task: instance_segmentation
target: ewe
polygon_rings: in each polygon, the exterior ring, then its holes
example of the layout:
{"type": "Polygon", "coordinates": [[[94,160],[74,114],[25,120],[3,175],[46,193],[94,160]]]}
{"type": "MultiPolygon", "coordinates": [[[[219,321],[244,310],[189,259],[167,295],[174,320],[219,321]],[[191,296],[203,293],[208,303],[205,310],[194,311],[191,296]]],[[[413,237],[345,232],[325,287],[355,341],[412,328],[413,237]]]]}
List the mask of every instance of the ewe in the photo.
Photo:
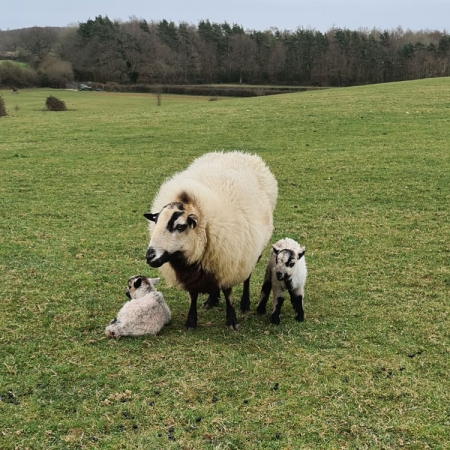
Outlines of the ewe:
{"type": "Polygon", "coordinates": [[[278,190],[276,180],[260,156],[235,151],[230,153],[216,152],[206,154],[195,160],[185,171],[178,173],[163,183],[153,202],[151,213],[143,214],[150,222],[151,239],[146,254],[147,263],[152,267],[159,267],[168,284],[189,291],[190,305],[185,327],[194,329],[197,325],[197,301],[199,293],[209,293],[213,299],[204,306],[213,306],[221,289],[226,299],[226,325],[231,329],[236,329],[237,323],[236,314],[231,302],[231,293],[234,286],[244,281],[244,291],[240,305],[242,312],[250,309],[249,286],[250,276],[272,233],[273,227],[273,216],[278,190]]]}

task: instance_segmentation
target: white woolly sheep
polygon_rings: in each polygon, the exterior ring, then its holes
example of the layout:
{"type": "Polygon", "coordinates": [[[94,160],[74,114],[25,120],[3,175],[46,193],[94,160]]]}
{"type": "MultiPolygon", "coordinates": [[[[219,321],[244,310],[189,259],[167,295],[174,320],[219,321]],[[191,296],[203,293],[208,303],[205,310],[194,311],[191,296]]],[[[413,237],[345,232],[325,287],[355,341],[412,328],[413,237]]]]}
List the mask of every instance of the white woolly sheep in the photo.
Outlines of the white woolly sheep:
{"type": "Polygon", "coordinates": [[[144,276],[137,275],[130,278],[128,281],[126,294],[131,300],[124,304],[118,313],[116,318],[112,320],[106,328],[105,333],[108,337],[119,338],[123,336],[139,336],[147,334],[155,335],[162,329],[164,325],[169,323],[171,319],[171,313],[168,306],[163,299],[163,295],[154,288],[154,284],[158,283],[161,279],[157,278],[150,279],[144,276]]]}
{"type": "Polygon", "coordinates": [[[226,324],[231,329],[236,329],[237,323],[236,314],[231,302],[231,288],[244,281],[244,290],[240,305],[242,312],[250,310],[249,286],[251,273],[271,236],[273,228],[273,215],[278,193],[277,181],[260,156],[235,151],[209,153],[198,158],[184,171],[178,173],[163,183],[153,202],[151,213],[143,214],[150,222],[151,239],[146,254],[147,263],[152,267],[159,267],[168,284],[189,291],[190,305],[185,327],[194,329],[197,325],[197,299],[199,293],[209,293],[212,301],[205,302],[205,307],[213,306],[221,289],[226,299],[226,324]]]}
{"type": "Polygon", "coordinates": [[[257,309],[257,314],[262,315],[266,313],[266,306],[271,290],[273,294],[273,311],[271,315],[271,323],[278,325],[280,322],[280,314],[284,299],[284,293],[286,288],[288,290],[293,308],[295,312],[295,320],[300,321],[304,321],[304,312],[303,308],[304,290],[307,275],[307,271],[305,259],[305,247],[301,247],[297,242],[289,238],[285,238],[275,243],[272,247],[270,258],[268,263],[257,309]]]}

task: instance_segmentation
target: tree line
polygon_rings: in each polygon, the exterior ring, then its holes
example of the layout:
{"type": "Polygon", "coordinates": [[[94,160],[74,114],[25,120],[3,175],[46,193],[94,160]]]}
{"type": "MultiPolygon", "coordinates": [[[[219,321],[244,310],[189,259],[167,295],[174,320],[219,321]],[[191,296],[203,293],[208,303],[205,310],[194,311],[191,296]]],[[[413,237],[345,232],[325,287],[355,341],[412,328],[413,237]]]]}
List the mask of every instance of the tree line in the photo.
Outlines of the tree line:
{"type": "Polygon", "coordinates": [[[262,31],[246,30],[241,26],[202,20],[196,25],[182,22],[178,24],[166,20],[151,22],[133,17],[126,21],[112,21],[107,17],[98,16],[94,19],[66,28],[36,27],[17,30],[0,31],[0,58],[26,62],[29,68],[0,63],[0,84],[7,85],[21,77],[22,84],[37,84],[59,87],[73,80],[103,83],[136,84],[193,84],[234,83],[318,86],[345,86],[445,76],[450,76],[450,37],[445,31],[405,31],[400,27],[393,30],[354,30],[333,28],[324,33],[313,29],[298,28],[294,31],[273,29],[262,31]]]}

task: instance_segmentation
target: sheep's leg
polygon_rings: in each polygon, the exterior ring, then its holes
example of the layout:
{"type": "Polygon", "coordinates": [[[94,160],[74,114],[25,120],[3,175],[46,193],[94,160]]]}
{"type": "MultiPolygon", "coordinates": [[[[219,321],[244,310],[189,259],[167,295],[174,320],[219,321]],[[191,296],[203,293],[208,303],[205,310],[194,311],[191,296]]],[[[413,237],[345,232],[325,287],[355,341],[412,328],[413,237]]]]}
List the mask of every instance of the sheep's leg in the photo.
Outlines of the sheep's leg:
{"type": "Polygon", "coordinates": [[[240,309],[242,313],[245,313],[246,311],[250,311],[250,280],[251,274],[244,282],[243,287],[243,291],[240,303],[240,309]]]}
{"type": "Polygon", "coordinates": [[[257,307],[257,314],[260,315],[264,315],[266,312],[266,305],[270,295],[270,293],[272,289],[272,284],[271,280],[265,280],[261,289],[260,298],[257,307]]]}
{"type": "Polygon", "coordinates": [[[274,295],[274,307],[273,311],[271,315],[270,321],[272,324],[279,325],[280,323],[280,314],[282,306],[284,302],[284,293],[282,292],[278,294],[280,295],[275,295],[275,292],[274,295]]]}
{"type": "Polygon", "coordinates": [[[296,291],[289,291],[291,302],[292,305],[295,312],[295,320],[301,322],[305,321],[304,320],[304,316],[303,303],[304,293],[303,288],[301,288],[296,291]]]}
{"type": "Polygon", "coordinates": [[[202,307],[205,309],[210,309],[218,305],[220,297],[220,290],[217,291],[210,294],[209,293],[208,299],[203,303],[202,307]]]}
{"type": "Polygon", "coordinates": [[[197,327],[197,305],[198,293],[190,292],[189,291],[190,301],[190,305],[186,322],[185,323],[185,328],[188,329],[193,329],[197,327]]]}
{"type": "Polygon", "coordinates": [[[263,283],[261,290],[260,295],[259,301],[257,307],[257,315],[264,315],[266,312],[266,305],[269,298],[272,287],[272,275],[269,266],[267,266],[263,283]]]}
{"type": "Polygon", "coordinates": [[[227,289],[223,289],[224,297],[225,295],[226,305],[226,323],[227,327],[231,330],[237,330],[237,319],[235,310],[231,302],[231,296],[232,290],[233,289],[229,288],[227,289]]]}

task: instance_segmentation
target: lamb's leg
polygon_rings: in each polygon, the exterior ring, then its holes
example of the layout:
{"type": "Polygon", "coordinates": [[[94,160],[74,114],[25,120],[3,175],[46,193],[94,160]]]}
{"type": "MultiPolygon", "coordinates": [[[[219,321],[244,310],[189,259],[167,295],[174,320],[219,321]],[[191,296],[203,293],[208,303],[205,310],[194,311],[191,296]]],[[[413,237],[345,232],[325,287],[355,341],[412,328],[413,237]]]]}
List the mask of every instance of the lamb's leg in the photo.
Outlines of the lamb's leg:
{"type": "Polygon", "coordinates": [[[270,320],[271,324],[279,325],[280,323],[280,314],[281,310],[284,300],[284,292],[279,292],[277,296],[275,292],[274,293],[274,299],[273,303],[274,307],[270,320]]]}
{"type": "Polygon", "coordinates": [[[185,323],[185,328],[188,329],[195,329],[197,326],[197,305],[198,293],[193,292],[189,292],[190,300],[190,305],[186,322],[185,323]]]}
{"type": "Polygon", "coordinates": [[[251,274],[244,282],[243,287],[243,291],[240,303],[240,309],[242,313],[245,313],[246,311],[250,311],[250,292],[249,294],[250,288],[250,280],[251,274]]]}
{"type": "Polygon", "coordinates": [[[226,302],[226,323],[227,327],[231,330],[237,330],[237,319],[235,310],[231,302],[231,296],[232,290],[233,289],[229,288],[228,289],[224,289],[222,290],[224,294],[226,302]]]}
{"type": "Polygon", "coordinates": [[[303,303],[304,293],[303,288],[301,288],[294,291],[289,291],[291,302],[292,305],[295,312],[295,320],[301,322],[305,321],[304,320],[304,316],[303,303]]]}
{"type": "Polygon", "coordinates": [[[272,288],[271,273],[269,269],[267,268],[264,279],[262,289],[261,287],[260,298],[257,307],[257,311],[258,315],[264,315],[266,312],[266,305],[270,295],[272,288]]]}
{"type": "Polygon", "coordinates": [[[202,307],[205,309],[210,309],[218,305],[220,297],[220,290],[216,291],[216,292],[209,294],[208,299],[203,303],[202,307]]]}

